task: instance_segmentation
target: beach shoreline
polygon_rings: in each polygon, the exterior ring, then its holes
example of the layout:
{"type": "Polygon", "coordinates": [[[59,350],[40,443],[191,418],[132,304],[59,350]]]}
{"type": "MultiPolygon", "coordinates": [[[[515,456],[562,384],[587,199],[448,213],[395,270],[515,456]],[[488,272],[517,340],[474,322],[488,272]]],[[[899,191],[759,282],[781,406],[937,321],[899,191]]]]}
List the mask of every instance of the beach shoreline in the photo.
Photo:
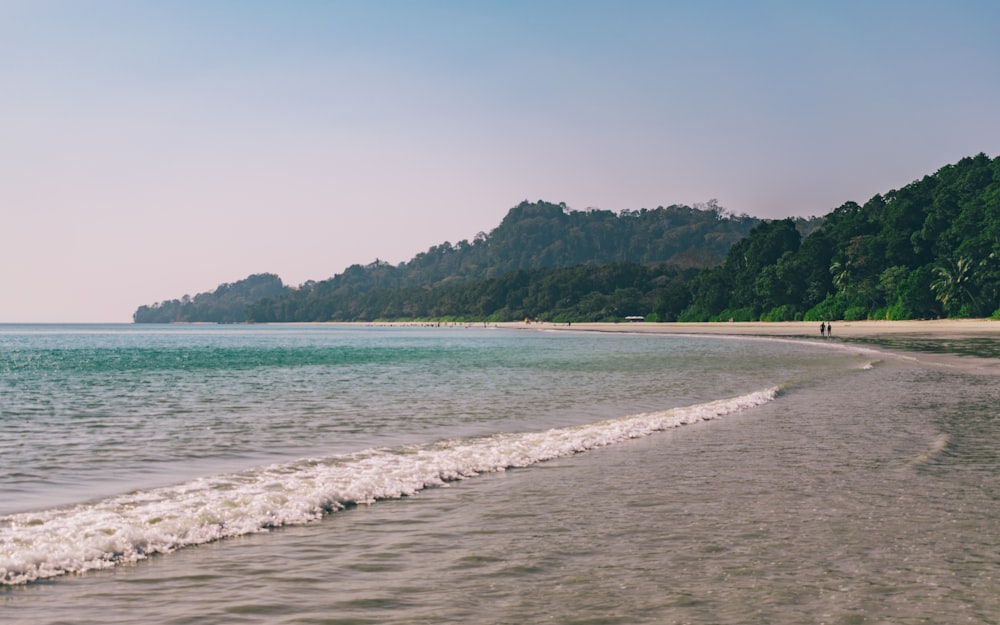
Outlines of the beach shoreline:
{"type": "MultiPolygon", "coordinates": [[[[559,324],[544,322],[514,322],[510,323],[490,324],[499,327],[531,329],[670,334],[697,334],[751,336],[821,338],[819,322],[718,322],[688,323],[678,322],[656,323],[639,322],[631,323],[585,323],[559,324]]],[[[985,319],[944,319],[938,320],[886,321],[844,321],[830,322],[831,338],[873,338],[884,336],[957,337],[994,337],[1000,340],[1000,321],[985,319]]]]}
{"type": "Polygon", "coordinates": [[[961,368],[970,372],[1000,375],[1000,322],[986,319],[883,321],[840,321],[832,324],[832,334],[820,334],[820,325],[814,322],[793,322],[625,323],[598,323],[556,324],[541,322],[515,322],[496,326],[541,331],[615,332],[656,335],[735,337],[813,341],[819,343],[864,346],[918,360],[929,365],[961,368]]]}
{"type": "MultiPolygon", "coordinates": [[[[622,333],[654,335],[737,337],[764,339],[800,340],[821,343],[866,346],[900,354],[920,355],[921,361],[952,366],[971,357],[980,362],[976,366],[1000,374],[1000,321],[991,319],[970,319],[909,320],[903,321],[850,321],[822,322],[826,332],[822,334],[820,322],[603,322],[557,323],[538,321],[498,322],[369,322],[361,325],[396,327],[487,328],[525,331],[622,333]]],[[[343,325],[356,325],[349,322],[343,325]]]]}

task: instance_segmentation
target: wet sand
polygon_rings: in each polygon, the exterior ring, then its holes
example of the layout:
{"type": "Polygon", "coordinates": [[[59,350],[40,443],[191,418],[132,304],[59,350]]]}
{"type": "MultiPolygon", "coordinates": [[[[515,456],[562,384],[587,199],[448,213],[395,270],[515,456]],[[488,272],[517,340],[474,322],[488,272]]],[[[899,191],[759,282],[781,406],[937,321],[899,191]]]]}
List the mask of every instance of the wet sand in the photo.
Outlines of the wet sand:
{"type": "Polygon", "coordinates": [[[401,322],[375,323],[370,325],[457,327],[487,327],[542,331],[569,331],[612,332],[655,334],[771,337],[864,344],[886,350],[921,355],[920,360],[955,366],[955,357],[975,357],[981,361],[974,366],[1000,373],[1000,320],[982,319],[886,321],[836,321],[832,323],[832,334],[821,335],[819,322],[756,322],[668,323],[625,322],[617,323],[560,323],[538,322],[472,323],[453,322],[431,323],[401,322]]]}
{"type": "MultiPolygon", "coordinates": [[[[699,334],[804,337],[821,338],[819,322],[732,322],[698,323],[587,323],[562,324],[517,322],[500,326],[558,330],[574,330],[676,334],[699,334]]],[[[1000,340],[1000,321],[981,319],[948,320],[882,321],[840,321],[832,323],[832,338],[869,338],[892,335],[951,337],[994,337],[1000,340]]]]}
{"type": "Polygon", "coordinates": [[[1000,375],[1000,321],[984,319],[965,319],[961,320],[870,321],[833,322],[831,335],[820,335],[820,323],[810,322],[627,323],[582,323],[576,324],[526,323],[497,324],[505,327],[557,331],[624,332],[658,334],[775,337],[867,345],[885,351],[908,355],[927,364],[948,367],[958,367],[971,372],[1000,375]]]}

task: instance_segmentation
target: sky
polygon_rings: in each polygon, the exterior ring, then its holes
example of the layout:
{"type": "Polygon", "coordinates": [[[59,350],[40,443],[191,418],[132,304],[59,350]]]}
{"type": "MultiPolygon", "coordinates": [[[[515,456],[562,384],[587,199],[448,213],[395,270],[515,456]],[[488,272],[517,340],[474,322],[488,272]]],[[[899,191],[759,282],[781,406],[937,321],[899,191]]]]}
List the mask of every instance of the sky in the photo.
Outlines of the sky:
{"type": "Polygon", "coordinates": [[[287,285],[325,279],[356,263],[403,262],[434,245],[473,238],[496,227],[509,209],[524,200],[564,202],[572,209],[635,209],[716,201],[728,210],[764,218],[823,215],[844,203],[899,188],[966,156],[1000,154],[1000,4],[989,0],[748,1],[624,0],[272,0],[0,0],[0,322],[129,322],[137,306],[208,291],[255,273],[277,273],[287,285]]]}

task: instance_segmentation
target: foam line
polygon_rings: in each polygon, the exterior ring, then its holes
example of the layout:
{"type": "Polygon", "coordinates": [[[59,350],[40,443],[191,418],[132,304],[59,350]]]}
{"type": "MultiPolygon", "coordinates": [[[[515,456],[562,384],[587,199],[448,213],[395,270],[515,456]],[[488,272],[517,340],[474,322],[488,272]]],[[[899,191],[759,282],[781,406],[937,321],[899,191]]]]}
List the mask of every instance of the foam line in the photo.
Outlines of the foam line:
{"type": "Polygon", "coordinates": [[[695,422],[710,420],[769,402],[779,394],[776,387],[737,397],[594,423],[539,432],[504,433],[479,438],[448,440],[426,445],[371,449],[356,453],[268,466],[240,473],[200,478],[180,485],[130,493],[70,507],[0,517],[0,584],[20,584],[64,574],[107,568],[185,547],[289,525],[306,523],[347,506],[413,495],[421,490],[484,473],[524,467],[695,422]]]}

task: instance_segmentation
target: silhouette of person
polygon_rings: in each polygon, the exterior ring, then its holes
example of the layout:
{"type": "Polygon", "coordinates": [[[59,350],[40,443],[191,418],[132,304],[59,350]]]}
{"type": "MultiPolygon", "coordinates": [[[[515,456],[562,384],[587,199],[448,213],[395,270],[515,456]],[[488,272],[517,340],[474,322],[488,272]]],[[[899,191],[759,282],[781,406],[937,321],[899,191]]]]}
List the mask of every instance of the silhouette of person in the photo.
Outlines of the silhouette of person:
{"type": "Polygon", "coordinates": [[[822,322],[820,328],[821,336],[825,336],[826,330],[826,326],[825,322],[822,322]]]}

